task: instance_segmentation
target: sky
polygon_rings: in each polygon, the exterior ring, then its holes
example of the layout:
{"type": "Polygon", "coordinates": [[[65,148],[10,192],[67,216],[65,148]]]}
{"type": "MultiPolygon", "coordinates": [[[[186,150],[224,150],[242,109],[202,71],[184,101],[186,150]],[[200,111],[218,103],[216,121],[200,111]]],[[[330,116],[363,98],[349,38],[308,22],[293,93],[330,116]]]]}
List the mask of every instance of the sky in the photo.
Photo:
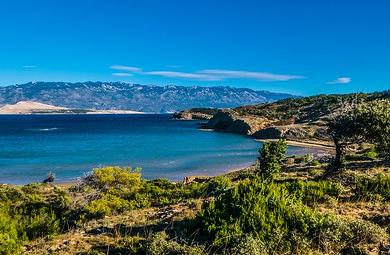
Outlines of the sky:
{"type": "Polygon", "coordinates": [[[228,86],[293,93],[299,95],[380,91],[390,89],[390,1],[386,0],[272,0],[236,0],[153,0],[134,1],[126,0],[1,0],[0,5],[0,87],[32,81],[120,81],[141,84],[199,86],[228,86]]]}

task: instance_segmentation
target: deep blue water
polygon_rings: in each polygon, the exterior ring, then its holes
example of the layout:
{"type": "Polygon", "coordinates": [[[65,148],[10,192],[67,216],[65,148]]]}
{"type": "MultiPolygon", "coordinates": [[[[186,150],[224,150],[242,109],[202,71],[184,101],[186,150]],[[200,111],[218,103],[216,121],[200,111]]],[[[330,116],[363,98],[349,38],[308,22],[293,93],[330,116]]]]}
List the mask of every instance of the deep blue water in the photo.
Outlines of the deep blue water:
{"type": "MultiPolygon", "coordinates": [[[[43,180],[49,171],[55,172],[57,181],[69,181],[74,180],[88,172],[93,168],[110,165],[141,167],[143,176],[147,178],[165,177],[174,180],[179,180],[188,175],[214,175],[230,169],[245,166],[255,162],[261,144],[247,137],[226,133],[212,132],[197,130],[197,121],[186,121],[172,120],[170,115],[11,115],[2,115],[0,119],[0,183],[10,183],[21,184],[43,180]]],[[[303,153],[302,149],[294,147],[289,152],[303,153]]]]}

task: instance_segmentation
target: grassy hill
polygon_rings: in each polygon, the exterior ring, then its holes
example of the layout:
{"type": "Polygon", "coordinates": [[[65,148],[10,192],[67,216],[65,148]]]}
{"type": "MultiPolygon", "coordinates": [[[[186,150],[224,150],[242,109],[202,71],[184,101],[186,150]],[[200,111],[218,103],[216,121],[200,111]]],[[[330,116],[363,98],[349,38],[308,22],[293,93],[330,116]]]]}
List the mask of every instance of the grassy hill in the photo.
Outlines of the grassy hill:
{"type": "Polygon", "coordinates": [[[326,130],[326,125],[331,117],[339,112],[345,104],[353,102],[369,102],[380,99],[390,99],[390,94],[389,90],[384,92],[366,94],[362,93],[339,95],[320,95],[308,97],[285,99],[271,103],[243,106],[230,109],[214,109],[215,112],[210,113],[210,109],[189,109],[178,113],[173,117],[188,119],[195,119],[199,116],[208,121],[203,124],[201,128],[214,129],[218,131],[230,132],[248,135],[261,139],[275,139],[283,137],[290,140],[301,141],[326,141],[330,139],[326,130]]]}

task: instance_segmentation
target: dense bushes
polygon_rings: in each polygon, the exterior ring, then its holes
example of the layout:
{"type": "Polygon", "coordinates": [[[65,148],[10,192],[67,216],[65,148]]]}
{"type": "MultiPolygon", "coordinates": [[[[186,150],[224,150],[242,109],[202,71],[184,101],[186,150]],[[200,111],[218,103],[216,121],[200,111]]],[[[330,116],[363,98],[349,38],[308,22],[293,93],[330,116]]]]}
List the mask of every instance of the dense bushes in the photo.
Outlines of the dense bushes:
{"type": "Polygon", "coordinates": [[[306,204],[315,204],[320,202],[324,202],[327,198],[332,197],[337,197],[341,192],[341,185],[337,183],[328,181],[304,181],[300,180],[298,181],[285,184],[290,193],[294,195],[297,198],[301,200],[306,204]]]}
{"type": "Polygon", "coordinates": [[[260,254],[303,253],[310,250],[325,252],[332,250],[339,250],[344,247],[370,243],[378,244],[386,238],[385,232],[379,227],[370,223],[358,221],[349,222],[341,220],[331,215],[321,214],[308,207],[302,202],[311,203],[318,201],[324,198],[326,194],[334,196],[338,195],[340,191],[338,186],[328,182],[298,182],[288,187],[282,184],[278,184],[257,178],[253,180],[246,180],[205,205],[197,218],[202,235],[206,235],[215,250],[221,253],[226,250],[230,254],[260,254]],[[321,190],[316,193],[316,189],[321,190]]]}
{"type": "Polygon", "coordinates": [[[199,255],[206,254],[202,247],[194,245],[179,244],[179,243],[173,240],[170,240],[168,235],[164,232],[158,232],[153,235],[147,242],[145,246],[145,253],[151,255],[162,255],[166,254],[175,255],[199,255]]]}
{"type": "Polygon", "coordinates": [[[181,202],[191,198],[196,198],[219,194],[231,186],[231,182],[229,178],[225,177],[217,177],[208,182],[202,183],[195,182],[185,185],[181,182],[177,183],[171,182],[166,179],[145,180],[141,180],[140,169],[132,170],[131,168],[109,167],[94,169],[90,176],[87,176],[81,186],[73,191],[78,193],[82,192],[87,201],[85,206],[81,208],[85,213],[86,218],[102,217],[108,215],[121,212],[132,209],[142,208],[150,206],[161,206],[173,204],[181,202]]]}
{"type": "Polygon", "coordinates": [[[390,201],[390,176],[388,175],[380,174],[375,177],[371,178],[367,177],[357,177],[356,180],[356,186],[355,193],[357,198],[362,199],[378,199],[388,201],[390,201]]]}
{"type": "Polygon", "coordinates": [[[64,226],[68,219],[70,198],[61,190],[42,184],[32,184],[21,188],[17,187],[4,186],[0,188],[0,254],[13,254],[20,251],[22,244],[27,240],[32,240],[39,237],[46,237],[55,235],[59,233],[63,230],[64,226]]]}
{"type": "Polygon", "coordinates": [[[9,209],[5,208],[0,208],[0,254],[12,254],[16,253],[21,250],[21,246],[26,239],[26,237],[21,225],[18,223],[19,217],[12,216],[8,213],[9,209]]]}
{"type": "Polygon", "coordinates": [[[321,229],[326,230],[333,228],[335,222],[332,217],[320,215],[311,209],[302,204],[299,200],[294,198],[282,185],[278,185],[274,183],[265,182],[259,178],[252,180],[245,180],[236,187],[229,190],[206,205],[200,213],[198,219],[205,235],[207,234],[215,247],[233,246],[236,241],[244,237],[248,234],[254,235],[260,242],[264,244],[267,251],[289,251],[295,245],[291,242],[293,235],[299,234],[308,240],[313,240],[321,229]]]}

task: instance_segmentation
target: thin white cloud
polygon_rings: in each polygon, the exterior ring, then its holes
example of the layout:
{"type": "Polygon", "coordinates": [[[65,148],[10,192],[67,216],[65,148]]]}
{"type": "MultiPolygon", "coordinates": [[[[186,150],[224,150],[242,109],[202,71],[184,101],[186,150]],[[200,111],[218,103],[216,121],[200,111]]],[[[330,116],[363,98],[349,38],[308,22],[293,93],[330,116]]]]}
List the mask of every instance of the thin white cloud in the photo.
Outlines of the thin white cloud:
{"type": "Polygon", "coordinates": [[[300,79],[305,78],[304,76],[294,75],[276,74],[264,72],[254,72],[246,71],[228,70],[212,69],[210,70],[203,70],[196,72],[198,73],[212,75],[221,79],[235,78],[238,79],[251,79],[265,81],[286,81],[294,79],[300,79]]]}
{"type": "Polygon", "coordinates": [[[37,68],[37,66],[33,65],[24,65],[23,68],[37,68]]]}
{"type": "Polygon", "coordinates": [[[173,78],[180,78],[197,80],[210,81],[217,81],[222,79],[213,75],[212,75],[197,73],[176,72],[173,71],[153,71],[149,72],[145,72],[144,74],[149,75],[159,76],[173,78]]]}
{"type": "Polygon", "coordinates": [[[118,72],[116,73],[112,73],[113,76],[122,77],[127,77],[132,76],[134,75],[130,73],[118,72]]]}
{"type": "Polygon", "coordinates": [[[137,72],[142,72],[142,69],[137,67],[130,66],[118,65],[114,65],[110,67],[111,69],[120,71],[137,72]]]}
{"type": "Polygon", "coordinates": [[[353,80],[349,77],[340,77],[332,81],[326,83],[329,84],[347,84],[351,82],[353,80]]]}
{"type": "Polygon", "coordinates": [[[130,66],[114,65],[109,68],[122,72],[113,73],[113,75],[118,76],[130,76],[134,74],[143,75],[148,75],[164,77],[171,78],[175,78],[196,80],[203,81],[221,81],[227,79],[248,79],[262,81],[287,81],[295,79],[301,79],[306,78],[305,76],[285,74],[278,74],[263,72],[256,72],[236,70],[213,69],[201,70],[193,72],[185,72],[162,70],[153,71],[149,71],[145,72],[141,68],[130,66]]]}

